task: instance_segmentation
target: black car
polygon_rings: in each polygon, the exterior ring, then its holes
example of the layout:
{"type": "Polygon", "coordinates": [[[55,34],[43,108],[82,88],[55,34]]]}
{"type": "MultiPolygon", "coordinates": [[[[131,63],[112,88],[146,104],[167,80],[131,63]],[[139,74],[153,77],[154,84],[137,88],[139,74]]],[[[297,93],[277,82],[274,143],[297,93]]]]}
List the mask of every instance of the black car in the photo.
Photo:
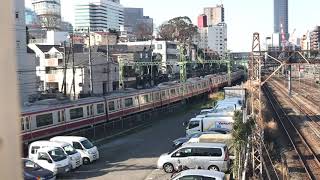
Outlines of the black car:
{"type": "Polygon", "coordinates": [[[48,170],[43,168],[34,162],[28,159],[23,159],[24,176],[24,180],[55,180],[56,177],[55,176],[52,172],[48,170]]]}

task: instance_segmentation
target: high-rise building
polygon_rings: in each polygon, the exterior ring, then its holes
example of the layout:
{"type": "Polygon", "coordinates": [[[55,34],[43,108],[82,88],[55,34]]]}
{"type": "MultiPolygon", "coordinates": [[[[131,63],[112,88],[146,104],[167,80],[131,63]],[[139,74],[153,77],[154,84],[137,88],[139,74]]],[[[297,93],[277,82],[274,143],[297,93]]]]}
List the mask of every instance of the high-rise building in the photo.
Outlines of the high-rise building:
{"type": "Polygon", "coordinates": [[[207,27],[201,28],[199,28],[200,38],[199,44],[199,48],[204,49],[207,51],[212,51],[217,52],[222,57],[227,50],[227,25],[224,23],[220,23],[216,25],[211,25],[207,27]]]}
{"type": "Polygon", "coordinates": [[[220,5],[215,6],[217,7],[210,7],[204,8],[204,13],[207,17],[207,22],[208,26],[212,25],[216,25],[220,23],[223,23],[224,21],[225,16],[224,15],[224,8],[222,4],[220,5]]]}
{"type": "Polygon", "coordinates": [[[274,33],[282,33],[281,30],[281,23],[282,25],[283,31],[285,34],[287,39],[288,37],[288,0],[274,0],[274,33]]]}
{"type": "Polygon", "coordinates": [[[137,38],[141,40],[145,40],[150,39],[153,33],[153,19],[148,16],[144,16],[143,9],[144,8],[124,8],[124,27],[131,30],[133,32],[128,32],[137,36],[137,38]]]}
{"type": "Polygon", "coordinates": [[[313,50],[320,50],[320,26],[316,26],[312,32],[310,34],[310,49],[313,50]]]}
{"type": "Polygon", "coordinates": [[[74,28],[79,29],[85,29],[90,28],[91,31],[107,31],[110,29],[116,30],[120,30],[120,25],[123,25],[124,21],[123,14],[123,8],[121,4],[120,5],[120,0],[80,0],[82,1],[77,0],[74,5],[75,13],[75,19],[74,28]]]}
{"type": "Polygon", "coordinates": [[[32,0],[33,9],[37,15],[40,21],[41,27],[48,30],[55,30],[60,29],[61,17],[61,9],[60,0],[32,0]]]}
{"type": "Polygon", "coordinates": [[[207,16],[204,14],[202,14],[198,16],[198,27],[200,28],[207,27],[208,26],[207,21],[207,16]]]}
{"type": "Polygon", "coordinates": [[[142,19],[144,15],[143,8],[124,8],[124,25],[125,27],[129,27],[134,28],[136,26],[137,22],[138,19],[142,19]]]}

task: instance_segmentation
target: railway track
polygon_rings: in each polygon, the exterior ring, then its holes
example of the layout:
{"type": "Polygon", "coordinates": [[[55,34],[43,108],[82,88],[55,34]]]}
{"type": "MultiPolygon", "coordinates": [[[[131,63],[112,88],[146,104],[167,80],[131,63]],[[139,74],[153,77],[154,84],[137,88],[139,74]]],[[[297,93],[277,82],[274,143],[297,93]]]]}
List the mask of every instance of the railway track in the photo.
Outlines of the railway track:
{"type": "Polygon", "coordinates": [[[298,130],[290,119],[287,114],[282,108],[279,102],[278,101],[267,86],[263,86],[263,88],[262,88],[267,99],[276,115],[278,120],[283,128],[289,139],[298,156],[298,158],[301,163],[302,168],[304,169],[309,179],[320,179],[320,164],[319,160],[314,152],[306,140],[298,130]]]}
{"type": "MultiPolygon", "coordinates": [[[[317,136],[319,139],[320,137],[320,118],[316,113],[311,110],[307,108],[303,108],[303,104],[299,103],[298,101],[293,98],[288,96],[286,90],[282,87],[277,82],[278,81],[274,81],[272,81],[277,83],[274,83],[273,82],[273,86],[274,86],[282,92],[287,98],[290,102],[292,104],[301,112],[305,115],[308,120],[308,122],[307,123],[312,130],[317,136]]],[[[318,105],[311,99],[313,98],[305,98],[308,100],[314,105],[318,105]]],[[[308,97],[310,97],[309,95],[308,97]]]]}

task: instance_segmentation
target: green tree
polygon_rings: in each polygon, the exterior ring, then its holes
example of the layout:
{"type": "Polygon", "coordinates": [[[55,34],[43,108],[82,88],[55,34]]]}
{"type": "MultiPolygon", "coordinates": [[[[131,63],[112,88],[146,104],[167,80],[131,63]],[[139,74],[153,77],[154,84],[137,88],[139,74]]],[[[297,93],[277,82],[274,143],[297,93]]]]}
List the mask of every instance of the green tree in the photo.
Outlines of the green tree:
{"type": "Polygon", "coordinates": [[[181,43],[182,44],[191,44],[192,41],[194,37],[198,32],[198,28],[194,25],[189,17],[185,16],[181,17],[176,17],[166,22],[159,26],[158,31],[159,35],[165,40],[172,41],[177,41],[181,43]]]}

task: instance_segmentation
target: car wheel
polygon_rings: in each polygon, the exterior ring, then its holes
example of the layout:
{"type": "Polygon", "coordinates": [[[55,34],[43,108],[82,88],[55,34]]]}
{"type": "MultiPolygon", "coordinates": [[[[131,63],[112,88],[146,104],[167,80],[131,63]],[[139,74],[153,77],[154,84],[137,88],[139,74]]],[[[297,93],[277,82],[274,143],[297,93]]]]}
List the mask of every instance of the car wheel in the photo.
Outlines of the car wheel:
{"type": "Polygon", "coordinates": [[[174,170],[174,168],[172,164],[171,163],[167,163],[163,165],[163,168],[166,173],[172,173],[174,170]]]}
{"type": "Polygon", "coordinates": [[[217,166],[213,165],[209,167],[208,170],[219,171],[219,168],[217,166]]]}
{"type": "Polygon", "coordinates": [[[86,157],[84,158],[83,159],[83,164],[87,165],[88,164],[90,163],[90,159],[86,157]]]}

